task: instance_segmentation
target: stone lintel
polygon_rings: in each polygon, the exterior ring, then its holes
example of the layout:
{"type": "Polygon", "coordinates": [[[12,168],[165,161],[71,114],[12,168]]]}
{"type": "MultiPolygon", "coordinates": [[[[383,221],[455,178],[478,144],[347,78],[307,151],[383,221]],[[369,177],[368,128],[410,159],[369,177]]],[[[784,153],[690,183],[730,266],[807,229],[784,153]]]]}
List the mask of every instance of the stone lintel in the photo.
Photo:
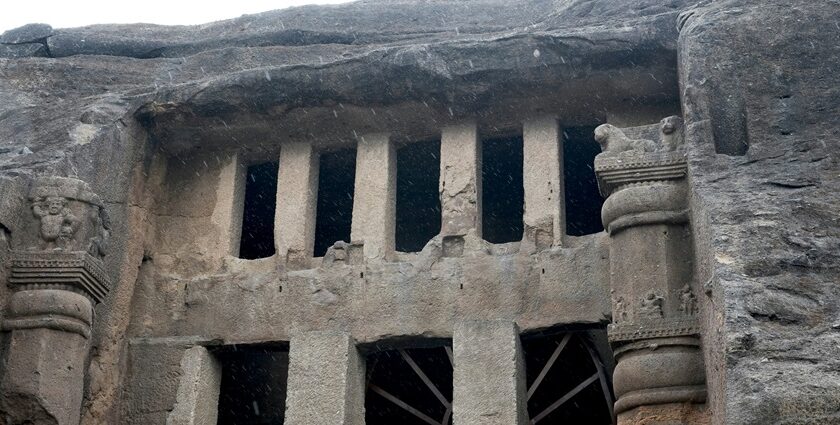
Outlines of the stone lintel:
{"type": "Polygon", "coordinates": [[[277,204],[275,216],[275,241],[278,255],[293,269],[309,268],[309,259],[313,256],[317,193],[319,170],[317,153],[310,142],[296,142],[282,145],[280,154],[277,195],[277,204]]]}
{"type": "Polygon", "coordinates": [[[102,302],[110,289],[111,285],[110,280],[105,272],[101,261],[84,252],[46,251],[19,251],[12,254],[9,283],[21,289],[64,289],[80,292],[92,299],[96,303],[102,302]]]}
{"type": "Polygon", "coordinates": [[[442,236],[463,236],[472,231],[479,237],[482,229],[481,192],[481,154],[477,123],[473,121],[444,127],[441,134],[440,181],[439,188],[442,212],[442,236]]]}
{"type": "Polygon", "coordinates": [[[561,244],[565,228],[563,169],[563,152],[561,138],[562,131],[555,116],[544,116],[526,120],[523,124],[523,151],[524,155],[523,176],[525,203],[524,219],[525,237],[541,249],[561,244]]]}
{"type": "Polygon", "coordinates": [[[365,367],[364,358],[359,355],[352,337],[347,333],[336,331],[311,331],[294,336],[290,342],[288,388],[291,390],[287,393],[285,424],[290,425],[364,425],[365,367]]]}
{"type": "Polygon", "coordinates": [[[186,350],[181,361],[181,378],[178,386],[175,405],[168,415],[166,425],[215,425],[217,421],[219,392],[221,383],[221,366],[214,356],[204,347],[196,346],[186,350]]]}
{"type": "Polygon", "coordinates": [[[526,425],[528,421],[524,359],[517,325],[513,322],[501,320],[487,320],[485,321],[466,321],[456,324],[453,338],[454,360],[454,390],[453,405],[454,423],[461,425],[526,425]]]}
{"type": "Polygon", "coordinates": [[[395,148],[388,133],[367,134],[359,138],[356,160],[355,188],[351,234],[351,240],[362,242],[364,246],[364,257],[374,259],[388,259],[393,256],[395,239],[396,171],[396,155],[395,148]]]}

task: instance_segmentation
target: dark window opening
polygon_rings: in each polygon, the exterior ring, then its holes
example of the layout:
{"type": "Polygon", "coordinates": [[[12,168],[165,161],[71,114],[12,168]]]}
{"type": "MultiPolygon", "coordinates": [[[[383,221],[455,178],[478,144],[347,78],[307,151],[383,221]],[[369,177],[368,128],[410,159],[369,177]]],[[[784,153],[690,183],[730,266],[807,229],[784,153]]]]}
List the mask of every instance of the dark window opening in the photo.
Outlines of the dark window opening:
{"type": "Polygon", "coordinates": [[[356,149],[344,149],[331,152],[325,152],[320,155],[319,176],[314,249],[314,257],[320,257],[324,256],[328,248],[338,241],[350,242],[355,176],[356,149]]]}
{"type": "Polygon", "coordinates": [[[590,335],[595,335],[579,332],[567,332],[558,334],[523,337],[523,348],[526,360],[526,377],[529,415],[535,425],[569,423],[601,425],[612,424],[612,410],[613,396],[611,386],[610,370],[602,363],[590,335]]]}
{"type": "Polygon", "coordinates": [[[221,365],[222,375],[218,408],[218,425],[271,425],[282,424],[284,420],[287,378],[288,372],[288,351],[287,347],[243,346],[230,346],[214,352],[221,365]]]}
{"type": "Polygon", "coordinates": [[[523,140],[521,136],[504,138],[490,139],[482,141],[482,237],[490,243],[504,243],[522,240],[524,226],[523,221],[524,205],[523,166],[523,140]]]}
{"type": "Polygon", "coordinates": [[[441,232],[441,208],[439,194],[440,158],[440,140],[412,143],[397,150],[397,181],[395,250],[402,252],[420,252],[428,241],[441,232]]]}
{"type": "Polygon", "coordinates": [[[566,234],[572,236],[580,236],[604,231],[601,219],[601,208],[604,201],[599,192],[596,177],[594,171],[594,157],[600,153],[600,147],[594,139],[594,127],[574,127],[564,129],[564,141],[563,145],[565,196],[566,234]]]}
{"type": "Polygon", "coordinates": [[[278,170],[278,162],[268,162],[248,167],[246,176],[244,205],[243,212],[239,257],[245,259],[254,259],[270,257],[275,254],[274,235],[274,227],[278,170]]]}
{"type": "Polygon", "coordinates": [[[433,423],[448,425],[452,423],[453,370],[451,344],[443,347],[380,351],[367,356],[367,374],[368,384],[365,401],[366,425],[426,425],[433,423]]]}

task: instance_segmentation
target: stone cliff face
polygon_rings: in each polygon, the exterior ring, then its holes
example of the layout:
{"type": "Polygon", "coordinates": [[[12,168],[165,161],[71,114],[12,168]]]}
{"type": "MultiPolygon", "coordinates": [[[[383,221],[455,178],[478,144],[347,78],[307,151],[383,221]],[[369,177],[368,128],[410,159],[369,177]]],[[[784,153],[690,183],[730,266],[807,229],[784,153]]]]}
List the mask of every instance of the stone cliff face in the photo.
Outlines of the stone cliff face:
{"type": "Polygon", "coordinates": [[[703,321],[703,342],[713,423],[755,424],[835,423],[840,415],[840,197],[838,118],[840,114],[840,3],[835,0],[782,2],[650,0],[407,1],[365,0],[338,6],[292,8],[196,26],[102,25],[62,30],[34,24],[0,36],[0,259],[5,256],[4,240],[13,233],[22,199],[21,182],[40,175],[70,176],[87,181],[111,213],[114,254],[105,259],[115,283],[109,299],[98,308],[82,423],[119,423],[119,388],[125,377],[127,336],[137,280],[153,280],[138,270],[149,257],[156,188],[154,155],[162,151],[176,159],[203,150],[222,151],[235,145],[259,152],[264,140],[320,134],[327,144],[341,145],[352,131],[376,131],[382,124],[417,136],[429,133],[428,115],[443,123],[473,116],[502,125],[539,111],[562,110],[588,119],[620,106],[679,103],[685,117],[697,275],[705,284],[705,294],[698,294],[703,321]],[[336,110],[348,111],[344,122],[333,124],[336,110]]]}

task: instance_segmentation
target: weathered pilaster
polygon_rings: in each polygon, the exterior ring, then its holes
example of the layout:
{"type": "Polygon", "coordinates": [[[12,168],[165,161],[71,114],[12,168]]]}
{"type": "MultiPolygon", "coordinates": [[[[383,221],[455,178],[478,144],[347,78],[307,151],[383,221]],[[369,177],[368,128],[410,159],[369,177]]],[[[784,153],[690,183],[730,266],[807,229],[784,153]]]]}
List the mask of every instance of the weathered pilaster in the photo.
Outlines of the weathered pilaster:
{"type": "Polygon", "coordinates": [[[221,381],[221,365],[205,347],[197,346],[186,350],[181,361],[181,376],[174,407],[167,417],[166,425],[217,425],[218,404],[221,381]]]}
{"type": "Polygon", "coordinates": [[[524,223],[526,240],[541,249],[562,244],[562,237],[565,233],[564,190],[563,177],[563,151],[561,141],[561,130],[555,117],[545,116],[524,121],[523,128],[524,173],[523,178],[525,200],[524,223]]]}
{"type": "Polygon", "coordinates": [[[359,355],[352,337],[346,333],[335,331],[313,331],[300,334],[292,338],[290,345],[288,389],[285,421],[286,425],[308,425],[312,424],[335,425],[364,425],[365,360],[359,355]]]}
{"type": "Polygon", "coordinates": [[[354,244],[363,243],[364,256],[369,259],[388,259],[394,254],[395,230],[396,180],[396,151],[388,133],[366,135],[360,138],[356,158],[355,190],[351,231],[351,239],[354,244]]]}
{"type": "Polygon", "coordinates": [[[281,147],[278,176],[277,201],[275,220],[275,239],[277,246],[277,252],[281,259],[285,260],[290,268],[295,269],[308,268],[309,260],[313,255],[319,169],[318,164],[318,155],[310,142],[288,143],[281,147]]]}
{"type": "Polygon", "coordinates": [[[524,360],[517,326],[513,322],[501,320],[465,321],[456,325],[453,338],[454,368],[453,423],[460,425],[524,425],[528,423],[527,403],[524,360]]]}
{"type": "Polygon", "coordinates": [[[440,170],[440,193],[442,212],[442,233],[446,251],[449,244],[463,246],[463,237],[472,231],[479,237],[482,229],[481,192],[481,153],[477,125],[474,121],[442,128],[440,170]]]}
{"type": "Polygon", "coordinates": [[[4,374],[0,386],[0,414],[6,423],[54,423],[62,425],[79,423],[90,334],[94,317],[93,305],[102,301],[109,291],[109,280],[104,271],[102,261],[107,245],[110,224],[101,201],[83,181],[66,178],[41,178],[33,182],[29,192],[29,209],[22,212],[21,229],[14,238],[8,283],[14,290],[9,301],[2,328],[10,334],[4,374]]]}
{"type": "Polygon", "coordinates": [[[609,335],[618,362],[613,377],[616,397],[615,409],[620,424],[691,424],[698,405],[706,400],[705,380],[696,313],[697,306],[692,271],[693,257],[691,235],[688,227],[686,165],[681,136],[681,119],[669,116],[660,125],[625,130],[628,134],[610,125],[599,126],[595,134],[604,151],[594,161],[601,191],[607,198],[602,210],[602,220],[611,238],[610,263],[613,322],[609,327],[609,335]]]}

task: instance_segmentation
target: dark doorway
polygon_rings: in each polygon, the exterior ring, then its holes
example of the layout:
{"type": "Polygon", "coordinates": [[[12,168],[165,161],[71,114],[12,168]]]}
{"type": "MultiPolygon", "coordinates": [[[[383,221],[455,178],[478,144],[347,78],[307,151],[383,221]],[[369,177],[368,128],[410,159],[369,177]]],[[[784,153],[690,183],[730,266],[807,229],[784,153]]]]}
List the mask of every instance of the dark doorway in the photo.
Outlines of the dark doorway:
{"type": "Polygon", "coordinates": [[[396,231],[395,240],[396,252],[420,252],[428,241],[441,232],[441,209],[439,193],[440,159],[440,140],[413,143],[400,148],[397,153],[396,231]]]}
{"type": "Polygon", "coordinates": [[[319,161],[319,177],[315,234],[314,251],[314,257],[323,257],[328,248],[338,241],[350,242],[355,178],[356,149],[344,149],[336,151],[321,153],[319,161]]]}
{"type": "Polygon", "coordinates": [[[452,423],[452,414],[453,374],[451,345],[432,348],[416,348],[375,352],[367,356],[368,384],[365,402],[367,425],[426,425],[433,423],[448,425],[452,423]]]}
{"type": "Polygon", "coordinates": [[[552,334],[542,334],[521,338],[526,359],[526,379],[528,391],[528,409],[531,420],[537,425],[562,424],[579,424],[608,425],[612,424],[612,397],[609,372],[600,360],[588,333],[582,332],[567,332],[552,334]]]}
{"type": "Polygon", "coordinates": [[[273,425],[282,424],[284,420],[287,378],[288,372],[288,347],[242,346],[232,346],[216,350],[215,354],[221,365],[222,375],[218,409],[218,425],[273,425]]]}
{"type": "Polygon", "coordinates": [[[572,236],[580,236],[604,231],[601,221],[601,208],[604,201],[599,192],[596,177],[594,171],[594,157],[600,153],[600,147],[594,139],[594,127],[573,127],[564,129],[563,157],[565,193],[566,234],[572,236]]]}
{"type": "Polygon", "coordinates": [[[247,167],[245,192],[239,253],[239,257],[245,259],[254,259],[271,257],[275,254],[274,235],[274,227],[278,171],[278,162],[267,162],[247,167]]]}
{"type": "Polygon", "coordinates": [[[485,240],[492,243],[504,243],[522,240],[524,226],[523,221],[524,205],[523,166],[523,138],[519,136],[482,140],[482,235],[485,240]]]}

